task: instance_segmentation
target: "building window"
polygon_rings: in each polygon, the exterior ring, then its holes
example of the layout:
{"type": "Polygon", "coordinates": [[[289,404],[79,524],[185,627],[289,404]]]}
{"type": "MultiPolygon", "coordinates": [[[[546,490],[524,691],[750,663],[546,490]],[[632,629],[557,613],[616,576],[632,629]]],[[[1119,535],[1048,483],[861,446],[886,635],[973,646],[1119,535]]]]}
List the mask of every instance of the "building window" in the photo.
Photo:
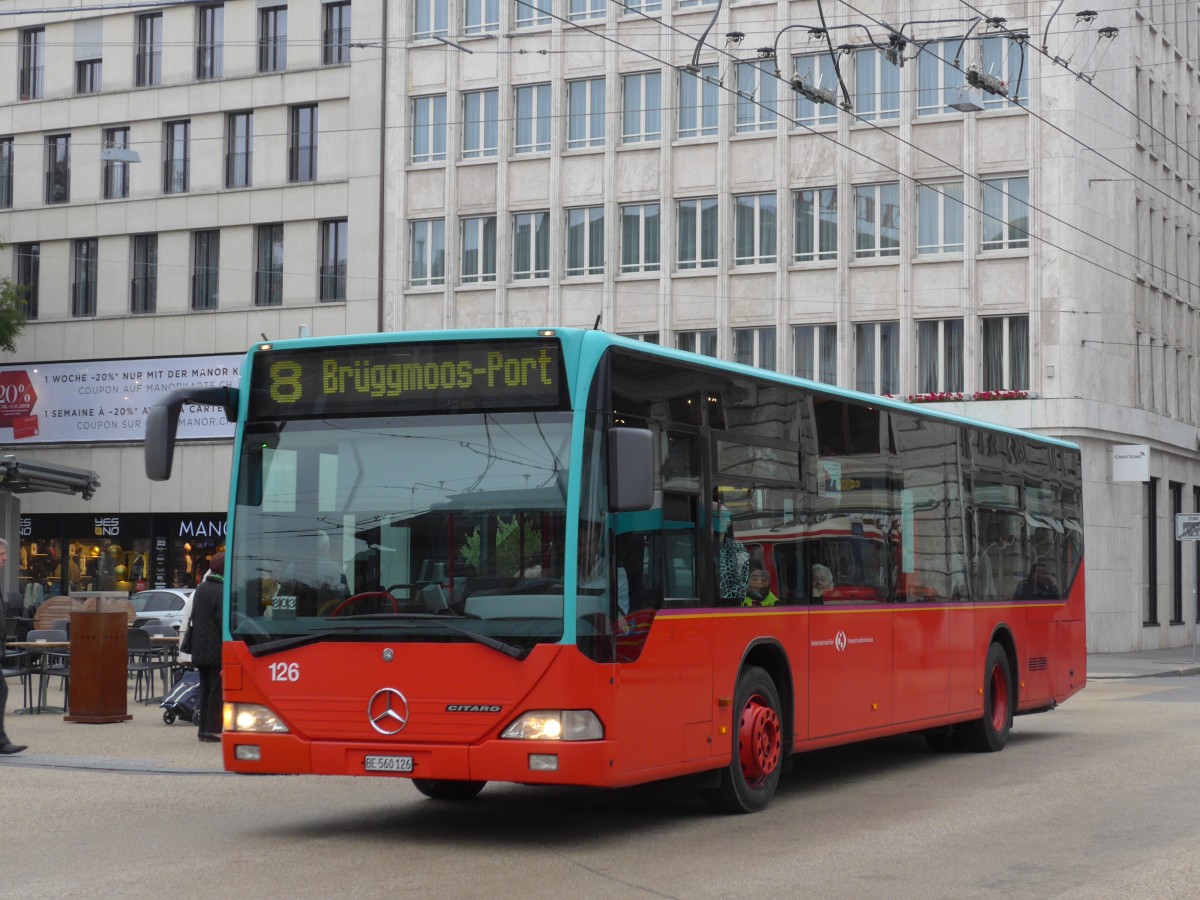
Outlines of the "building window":
{"type": "Polygon", "coordinates": [[[1027,249],[1029,245],[1028,216],[1029,183],[1027,177],[987,178],[983,183],[982,250],[995,250],[1027,249]]]}
{"type": "Polygon", "coordinates": [[[623,76],[623,127],[622,142],[628,144],[660,141],[662,136],[661,113],[661,72],[649,72],[623,76]]]}
{"type": "Polygon", "coordinates": [[[963,253],[963,181],[955,181],[930,185],[922,184],[917,186],[917,252],[922,255],[963,253]]]}
{"type": "Polygon", "coordinates": [[[681,9],[693,8],[702,6],[715,5],[719,0],[679,0],[677,5],[681,9]]]}
{"type": "Polygon", "coordinates": [[[413,36],[414,40],[431,39],[436,36],[446,36],[448,32],[448,0],[414,0],[414,15],[413,36]]]}
{"type": "MultiPolygon", "coordinates": [[[[836,97],[839,88],[837,72],[832,56],[826,52],[821,53],[800,55],[793,58],[794,76],[801,78],[807,85],[833,91],[836,97]]],[[[797,125],[812,127],[836,124],[838,109],[836,105],[824,103],[816,103],[796,91],[794,114],[794,118],[797,125]]]]}
{"type": "Polygon", "coordinates": [[[466,0],[464,10],[464,33],[469,34],[493,33],[499,30],[499,0],[466,0]]]}
{"type": "Polygon", "coordinates": [[[513,257],[512,276],[513,280],[543,279],[549,277],[550,244],[549,214],[546,212],[516,213],[513,218],[513,257]]]}
{"type": "Polygon", "coordinates": [[[14,144],[12,136],[0,139],[0,209],[12,208],[13,202],[13,181],[14,165],[13,148],[14,144]]]}
{"type": "Polygon", "coordinates": [[[19,95],[22,101],[42,98],[44,94],[45,36],[44,28],[21,29],[20,39],[19,95]]]}
{"type": "Polygon", "coordinates": [[[133,236],[133,252],[130,311],[135,314],[156,312],[158,235],[154,234],[133,236]]]}
{"type": "Polygon", "coordinates": [[[900,227],[899,186],[896,182],[880,184],[854,186],[855,200],[856,230],[855,257],[859,259],[899,256],[900,227]]]}
{"type": "Polygon", "coordinates": [[[182,120],[164,123],[164,149],[163,192],[167,194],[182,193],[189,191],[190,120],[182,120]]]}
{"type": "Polygon", "coordinates": [[[960,48],[964,43],[960,38],[926,43],[918,58],[918,101],[917,114],[921,116],[936,115],[956,112],[949,104],[954,98],[955,93],[965,87],[963,71],[955,66],[960,48]]]}
{"type": "Polygon", "coordinates": [[[70,135],[54,135],[46,137],[45,204],[69,203],[70,198],[70,135]]]}
{"type": "Polygon", "coordinates": [[[860,50],[855,53],[855,112],[859,118],[868,121],[879,121],[899,118],[900,97],[899,88],[899,67],[888,59],[882,49],[860,50]]]}
{"type": "Polygon", "coordinates": [[[227,188],[251,187],[252,179],[253,112],[228,113],[227,118],[225,184],[227,188]]]}
{"type": "Polygon", "coordinates": [[[412,160],[414,164],[446,160],[446,94],[434,95],[412,99],[412,160]]]}
{"type": "Polygon", "coordinates": [[[713,330],[676,332],[675,343],[676,349],[713,357],[717,356],[717,332],[713,330]]]}
{"type": "Polygon", "coordinates": [[[855,388],[861,392],[894,395],[898,393],[899,383],[899,322],[862,323],[855,326],[855,388]]]}
{"type": "MultiPolygon", "coordinates": [[[[102,195],[104,199],[114,199],[127,198],[129,194],[129,162],[102,159],[102,195]]],[[[129,149],[129,126],[104,129],[104,149],[129,149]]]]}
{"type": "Polygon", "coordinates": [[[287,47],[288,11],[286,6],[259,9],[259,47],[258,72],[267,72],[284,71],[287,66],[287,47]]]}
{"type": "MultiPolygon", "coordinates": [[[[1184,623],[1183,612],[1183,540],[1172,540],[1171,544],[1172,550],[1172,603],[1171,624],[1180,625],[1184,623]]],[[[1168,486],[1171,503],[1171,517],[1169,521],[1173,527],[1178,518],[1183,512],[1183,484],[1171,481],[1168,486]]]]}
{"type": "Polygon", "coordinates": [[[1005,36],[988,36],[981,41],[982,51],[982,67],[984,72],[995,76],[1005,83],[1009,93],[1007,99],[985,92],[983,104],[986,109],[994,109],[1024,105],[1027,98],[1029,71],[1029,66],[1025,58],[1026,50],[1025,45],[1005,36]]]}
{"type": "Polygon", "coordinates": [[[779,79],[774,75],[774,60],[759,60],[737,63],[736,133],[770,132],[776,129],[779,79]]]}
{"type": "Polygon", "coordinates": [[[678,268],[682,270],[716,267],[718,256],[718,200],[714,197],[682,200],[678,201],[678,268]]]}
{"type": "Polygon", "coordinates": [[[570,21],[584,21],[601,20],[605,18],[607,10],[607,0],[568,0],[568,17],[570,21]]]}
{"type": "Polygon", "coordinates": [[[982,386],[984,391],[1003,390],[1027,390],[1029,386],[1029,332],[1028,315],[991,317],[982,319],[983,355],[983,373],[982,386]]]}
{"type": "Polygon", "coordinates": [[[1158,535],[1157,494],[1159,479],[1152,476],[1146,486],[1146,494],[1144,528],[1144,553],[1146,561],[1146,595],[1143,625],[1158,625],[1158,535]]]}
{"type": "Polygon", "coordinates": [[[551,143],[550,107],[551,97],[551,84],[534,84],[515,88],[516,125],[515,154],[550,151],[551,143]]]}
{"type": "Polygon", "coordinates": [[[634,13],[640,12],[644,14],[659,13],[662,9],[662,0],[628,0],[624,5],[625,10],[634,13]]]}
{"type": "Polygon", "coordinates": [[[626,205],[621,207],[621,274],[660,271],[660,204],[626,205]]]}
{"type": "Polygon", "coordinates": [[[141,87],[158,85],[162,83],[161,69],[163,13],[153,13],[136,16],[137,44],[135,63],[135,85],[141,87]]]}
{"type": "Polygon", "coordinates": [[[515,22],[517,28],[531,28],[550,24],[551,0],[515,0],[515,22]]]}
{"type": "Polygon", "coordinates": [[[346,281],[348,246],[348,220],[342,219],[322,222],[322,242],[319,295],[320,301],[344,301],[346,297],[346,281]]]}
{"type": "Polygon", "coordinates": [[[410,227],[410,285],[414,287],[423,287],[445,284],[445,219],[414,220],[410,227]]]}
{"type": "Polygon", "coordinates": [[[92,317],[96,315],[96,299],[98,248],[98,238],[73,240],[71,299],[71,317],[92,317]]]}
{"type": "Polygon", "coordinates": [[[191,310],[209,310],[218,308],[219,281],[220,233],[218,229],[193,232],[191,303],[191,310]]]}
{"type": "Polygon", "coordinates": [[[324,65],[348,64],[350,60],[351,20],[351,4],[348,2],[326,3],[324,9],[323,53],[322,61],[324,65]]]}
{"type": "Polygon", "coordinates": [[[567,209],[567,243],[566,273],[567,277],[602,274],[604,270],[604,238],[605,220],[603,206],[567,209]]]}
{"type": "Polygon", "coordinates": [[[577,149],[591,147],[602,147],[605,142],[606,133],[605,124],[605,78],[597,78],[568,82],[568,128],[567,149],[577,149]]]}
{"type": "Polygon", "coordinates": [[[717,135],[719,127],[719,106],[718,97],[720,89],[719,68],[715,65],[700,66],[699,72],[693,73],[680,69],[679,74],[679,102],[678,138],[683,139],[717,135]]]}
{"type": "Polygon", "coordinates": [[[223,5],[199,6],[196,11],[197,22],[196,75],[197,80],[220,78],[223,72],[223,5]]]}
{"type": "Polygon", "coordinates": [[[643,332],[639,333],[622,333],[618,336],[638,341],[655,345],[660,345],[660,336],[658,332],[643,332]]]}
{"type": "Polygon", "coordinates": [[[497,221],[495,216],[463,218],[461,225],[461,240],[462,256],[460,270],[460,279],[463,284],[495,282],[497,277],[496,254],[496,231],[497,221]]]}
{"type": "Polygon", "coordinates": [[[495,157],[498,153],[498,89],[464,93],[463,158],[476,158],[495,157]]]}
{"type": "Polygon", "coordinates": [[[751,328],[733,329],[734,362],[771,370],[776,369],[776,349],[775,330],[773,327],[751,328]]]}
{"type": "Polygon", "coordinates": [[[40,267],[40,243],[29,243],[17,244],[15,248],[16,258],[16,284],[21,293],[25,315],[29,320],[38,318],[40,267]]]}
{"type": "Polygon", "coordinates": [[[255,305],[261,307],[282,305],[283,270],[283,224],[278,224],[259,225],[256,230],[257,244],[254,299],[255,305]]]}
{"type": "Polygon", "coordinates": [[[293,106],[290,111],[288,169],[289,167],[289,181],[294,183],[315,181],[317,177],[317,155],[318,117],[316,105],[293,106]]]}
{"type": "Polygon", "coordinates": [[[794,374],[800,377],[828,384],[837,384],[837,327],[834,323],[817,325],[795,326],[793,330],[795,357],[794,374]]]}
{"type": "Polygon", "coordinates": [[[76,60],[75,69],[75,94],[84,94],[97,93],[102,90],[102,60],[98,59],[76,60]]]}
{"type": "Polygon", "coordinates": [[[961,392],[964,388],[964,372],[963,319],[917,321],[917,334],[918,391],[922,393],[947,392],[961,392]]]}
{"type": "Polygon", "coordinates": [[[838,250],[838,224],[837,189],[832,187],[799,190],[794,192],[794,242],[793,261],[798,262],[810,262],[836,259],[838,250]]]}
{"type": "Polygon", "coordinates": [[[735,196],[735,205],[734,266],[774,264],[777,260],[777,222],[776,195],[772,193],[735,196]]]}

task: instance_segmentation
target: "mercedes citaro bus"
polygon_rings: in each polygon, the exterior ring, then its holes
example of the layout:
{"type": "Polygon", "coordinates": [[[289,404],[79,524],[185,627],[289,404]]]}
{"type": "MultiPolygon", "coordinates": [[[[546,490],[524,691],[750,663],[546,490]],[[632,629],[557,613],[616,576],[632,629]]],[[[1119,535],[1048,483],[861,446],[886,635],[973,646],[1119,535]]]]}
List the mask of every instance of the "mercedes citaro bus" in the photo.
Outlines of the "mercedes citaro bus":
{"type": "Polygon", "coordinates": [[[1086,670],[1080,452],[1070,443],[593,331],[554,328],[374,334],[260,343],[249,350],[239,387],[180,389],[160,399],[148,416],[145,452],[149,478],[169,479],[181,404],[221,406],[236,428],[229,514],[224,627],[224,763],[235,772],[365,775],[408,779],[430,798],[472,798],[488,781],[617,787],[668,779],[694,784],[717,810],[751,813],[767,805],[794,753],[898,733],[921,732],[935,750],[1001,750],[1017,715],[1048,710],[1085,686],[1086,670]]]}

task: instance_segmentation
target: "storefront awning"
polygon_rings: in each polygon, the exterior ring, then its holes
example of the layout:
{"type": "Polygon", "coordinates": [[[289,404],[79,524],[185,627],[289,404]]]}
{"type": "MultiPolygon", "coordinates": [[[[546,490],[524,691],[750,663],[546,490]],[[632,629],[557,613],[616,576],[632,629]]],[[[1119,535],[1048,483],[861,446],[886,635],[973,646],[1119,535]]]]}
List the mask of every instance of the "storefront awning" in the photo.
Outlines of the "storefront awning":
{"type": "Polygon", "coordinates": [[[90,500],[100,484],[100,478],[92,471],[22,459],[9,455],[0,456],[0,490],[18,494],[44,491],[65,494],[80,494],[84,500],[90,500]]]}

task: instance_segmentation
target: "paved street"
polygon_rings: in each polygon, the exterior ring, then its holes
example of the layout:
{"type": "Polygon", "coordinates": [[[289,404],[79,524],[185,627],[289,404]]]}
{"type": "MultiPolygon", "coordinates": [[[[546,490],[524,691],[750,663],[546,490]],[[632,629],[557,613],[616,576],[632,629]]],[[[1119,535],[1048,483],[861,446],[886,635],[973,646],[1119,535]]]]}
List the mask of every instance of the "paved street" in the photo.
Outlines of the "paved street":
{"type": "Polygon", "coordinates": [[[800,757],[769,810],[757,816],[728,818],[709,814],[695,794],[648,788],[617,792],[490,785],[473,804],[429,802],[401,780],[358,778],[249,778],[220,772],[219,746],[198,743],[191,725],[163,725],[158,707],[131,705],[132,722],[97,726],[64,723],[58,715],[10,717],[10,735],[31,749],[0,764],[7,827],[0,897],[153,897],[207,883],[217,894],[263,897],[738,897],[761,896],[849,897],[1194,897],[1200,884],[1200,781],[1200,678],[1153,675],[1185,670],[1191,651],[1173,663],[1160,657],[1097,660],[1088,689],[1051,714],[1019,718],[1009,749],[996,755],[935,755],[917,738],[905,737],[800,757]]]}

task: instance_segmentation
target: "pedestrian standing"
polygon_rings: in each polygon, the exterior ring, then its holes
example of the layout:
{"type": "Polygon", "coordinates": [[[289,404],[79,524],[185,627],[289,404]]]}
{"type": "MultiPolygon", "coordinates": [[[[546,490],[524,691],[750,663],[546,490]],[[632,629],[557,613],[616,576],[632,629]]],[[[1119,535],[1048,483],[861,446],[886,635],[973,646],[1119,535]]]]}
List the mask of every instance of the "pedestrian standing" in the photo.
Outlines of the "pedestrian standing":
{"type": "Polygon", "coordinates": [[[192,664],[198,671],[200,680],[199,719],[198,740],[208,742],[219,742],[222,729],[222,697],[221,674],[222,652],[222,613],[224,589],[224,552],[217,552],[209,561],[207,573],[193,596],[191,624],[192,664]]]}
{"type": "MultiPolygon", "coordinates": [[[[7,736],[4,725],[4,716],[8,693],[6,680],[0,672],[0,754],[8,755],[15,754],[27,749],[26,745],[20,745],[12,743],[7,736]]],[[[4,639],[6,635],[5,613],[7,604],[2,589],[3,580],[2,575],[7,563],[8,546],[6,540],[0,538],[0,640],[4,639]]],[[[0,642],[0,666],[4,660],[4,645],[0,642]]]]}

